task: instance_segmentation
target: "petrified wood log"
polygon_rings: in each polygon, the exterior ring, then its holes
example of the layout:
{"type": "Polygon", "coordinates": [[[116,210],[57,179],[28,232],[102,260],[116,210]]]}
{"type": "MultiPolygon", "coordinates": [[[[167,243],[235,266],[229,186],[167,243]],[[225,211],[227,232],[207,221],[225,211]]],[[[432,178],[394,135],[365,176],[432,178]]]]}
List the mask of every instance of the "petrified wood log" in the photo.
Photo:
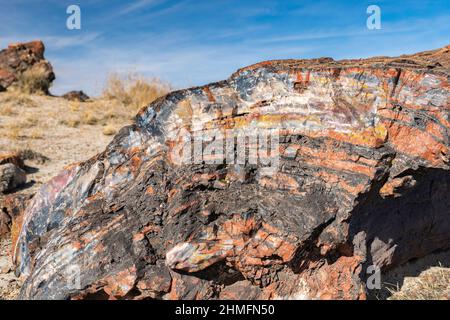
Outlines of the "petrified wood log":
{"type": "Polygon", "coordinates": [[[447,48],[396,58],[335,61],[331,59],[268,61],[242,69],[225,81],[171,93],[140,111],[133,125],[123,128],[104,152],[85,162],[71,165],[39,190],[24,213],[20,235],[14,243],[14,259],[18,271],[26,278],[20,297],[25,299],[142,298],[194,299],[234,298],[239,299],[312,298],[360,299],[366,297],[367,267],[374,265],[384,270],[450,246],[450,209],[449,132],[450,128],[449,83],[450,52],[447,48]]]}
{"type": "MultiPolygon", "coordinates": [[[[42,75],[50,85],[53,80],[55,80],[55,75],[52,66],[44,57],[45,47],[42,41],[31,41],[33,42],[10,44],[7,49],[0,50],[0,92],[5,90],[18,80],[21,74],[28,70],[31,70],[35,68],[41,69],[42,75]]],[[[48,94],[48,88],[43,88],[48,94]]]]}

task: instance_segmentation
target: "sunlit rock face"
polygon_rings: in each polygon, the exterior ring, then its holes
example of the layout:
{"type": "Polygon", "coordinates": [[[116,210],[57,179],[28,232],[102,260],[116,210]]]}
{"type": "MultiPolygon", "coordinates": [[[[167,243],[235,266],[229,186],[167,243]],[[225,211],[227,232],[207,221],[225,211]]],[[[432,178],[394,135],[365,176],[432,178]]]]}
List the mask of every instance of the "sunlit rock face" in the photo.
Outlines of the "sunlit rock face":
{"type": "Polygon", "coordinates": [[[38,72],[41,78],[41,89],[46,93],[48,93],[48,89],[55,77],[52,66],[44,57],[45,46],[42,41],[33,41],[31,42],[10,44],[6,49],[0,50],[0,92],[17,83],[23,73],[29,71],[38,72]],[[48,83],[44,86],[44,80],[48,83]]]}
{"type": "Polygon", "coordinates": [[[79,299],[102,298],[134,299],[364,299],[367,295],[366,279],[374,268],[383,271],[432,252],[450,247],[450,205],[449,134],[450,127],[449,82],[450,52],[447,48],[396,58],[336,61],[330,59],[271,61],[241,69],[225,81],[171,93],[139,111],[134,124],[121,130],[104,152],[85,162],[72,165],[42,187],[23,214],[21,228],[14,238],[14,259],[19,273],[26,278],[20,297],[27,299],[79,299]]]}

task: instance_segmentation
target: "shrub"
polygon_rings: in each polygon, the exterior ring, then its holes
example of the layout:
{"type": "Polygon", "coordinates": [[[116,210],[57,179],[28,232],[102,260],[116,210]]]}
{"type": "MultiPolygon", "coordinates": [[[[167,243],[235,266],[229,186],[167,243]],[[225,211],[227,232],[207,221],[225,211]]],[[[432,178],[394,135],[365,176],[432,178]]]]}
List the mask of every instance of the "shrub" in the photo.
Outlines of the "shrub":
{"type": "Polygon", "coordinates": [[[97,124],[99,120],[94,114],[92,111],[84,111],[81,116],[80,122],[83,124],[89,125],[93,125],[97,124]]]}
{"type": "Polygon", "coordinates": [[[115,128],[111,125],[106,125],[103,129],[102,131],[104,135],[108,136],[113,135],[117,132],[116,131],[115,128]]]}
{"type": "Polygon", "coordinates": [[[20,92],[28,94],[47,94],[50,87],[51,83],[48,78],[48,73],[46,69],[42,66],[36,66],[32,68],[25,71],[18,76],[17,82],[15,86],[20,92]]]}
{"type": "Polygon", "coordinates": [[[110,100],[116,100],[125,106],[132,108],[135,111],[147,105],[170,91],[170,86],[167,84],[156,78],[149,79],[137,74],[131,73],[125,77],[121,77],[118,73],[112,73],[108,78],[103,93],[103,98],[110,100]]]}
{"type": "Polygon", "coordinates": [[[19,92],[15,91],[9,91],[11,92],[3,93],[0,97],[0,105],[4,107],[9,107],[12,109],[14,114],[18,107],[34,108],[38,106],[36,102],[31,99],[27,96],[19,92]]]}

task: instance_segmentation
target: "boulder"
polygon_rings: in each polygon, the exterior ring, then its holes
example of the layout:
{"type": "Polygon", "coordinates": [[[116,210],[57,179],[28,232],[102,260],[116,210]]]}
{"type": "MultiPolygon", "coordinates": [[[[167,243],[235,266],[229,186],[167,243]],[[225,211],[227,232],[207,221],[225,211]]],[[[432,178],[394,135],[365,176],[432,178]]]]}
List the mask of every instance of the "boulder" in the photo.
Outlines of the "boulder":
{"type": "Polygon", "coordinates": [[[17,226],[21,225],[20,221],[25,208],[28,202],[32,198],[32,194],[12,194],[0,199],[0,239],[6,235],[10,235],[14,238],[17,238],[18,234],[17,226]]]}
{"type": "Polygon", "coordinates": [[[26,278],[20,297],[24,299],[140,299],[144,298],[179,299],[366,299],[370,293],[368,281],[377,269],[382,273],[408,261],[450,247],[450,159],[449,46],[441,49],[407,56],[336,61],[330,59],[267,61],[241,69],[224,81],[170,93],[140,111],[132,125],[123,128],[103,152],[86,161],[69,166],[40,189],[25,210],[19,234],[13,246],[16,271],[26,278]]]}
{"type": "Polygon", "coordinates": [[[55,78],[51,64],[44,58],[44,53],[45,49],[44,44],[40,41],[34,41],[26,43],[18,43],[9,45],[8,48],[0,51],[0,91],[3,91],[18,81],[20,75],[28,70],[39,69],[48,84],[50,84],[55,78]]]}
{"type": "Polygon", "coordinates": [[[71,101],[85,102],[91,98],[82,91],[71,91],[61,96],[65,99],[71,101]]]}
{"type": "Polygon", "coordinates": [[[0,151],[0,165],[3,165],[9,163],[13,164],[18,167],[23,169],[25,168],[23,156],[22,156],[21,152],[11,151],[0,151]]]}
{"type": "Polygon", "coordinates": [[[8,163],[6,164],[0,165],[0,193],[4,193],[9,192],[13,190],[26,183],[26,173],[24,170],[12,163],[8,163]]]}

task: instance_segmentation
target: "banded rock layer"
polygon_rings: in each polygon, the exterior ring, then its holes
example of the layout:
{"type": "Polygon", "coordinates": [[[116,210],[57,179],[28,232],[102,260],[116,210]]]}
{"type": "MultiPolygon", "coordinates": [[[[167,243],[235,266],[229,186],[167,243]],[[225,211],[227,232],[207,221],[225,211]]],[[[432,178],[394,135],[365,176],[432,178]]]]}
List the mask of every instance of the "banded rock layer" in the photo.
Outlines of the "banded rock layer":
{"type": "Polygon", "coordinates": [[[384,271],[435,251],[450,248],[450,207],[449,134],[450,126],[449,83],[450,47],[394,58],[381,57],[364,60],[335,61],[331,59],[268,61],[239,70],[225,81],[171,93],[140,111],[133,125],[123,128],[103,152],[87,161],[70,166],[41,188],[21,217],[21,227],[14,235],[13,258],[19,272],[26,278],[21,294],[24,299],[90,299],[97,298],[134,299],[364,299],[367,295],[366,279],[372,264],[384,271]]]}

